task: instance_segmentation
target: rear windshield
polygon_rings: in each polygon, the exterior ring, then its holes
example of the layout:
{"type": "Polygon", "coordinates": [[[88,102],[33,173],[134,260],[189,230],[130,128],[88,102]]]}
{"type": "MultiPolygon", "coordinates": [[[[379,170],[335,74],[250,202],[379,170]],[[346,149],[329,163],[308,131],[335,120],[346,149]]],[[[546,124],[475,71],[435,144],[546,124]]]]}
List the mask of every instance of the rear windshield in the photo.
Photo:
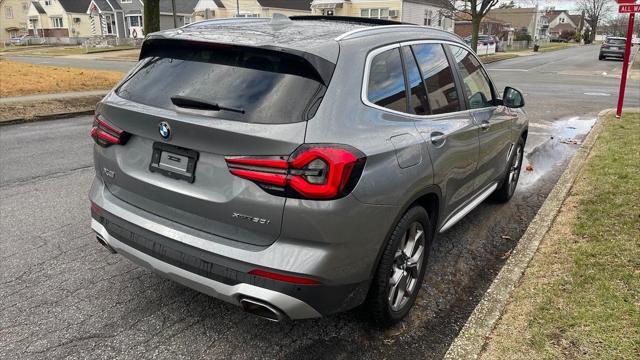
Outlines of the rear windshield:
{"type": "Polygon", "coordinates": [[[626,43],[625,39],[608,39],[607,42],[608,44],[623,45],[626,43]]]}
{"type": "Polygon", "coordinates": [[[253,123],[290,123],[304,121],[310,118],[326,88],[320,77],[311,64],[301,57],[281,52],[242,47],[213,45],[178,44],[148,49],[144,53],[143,65],[117,89],[117,94],[125,99],[151,106],[169,109],[181,109],[172,103],[171,97],[180,96],[204,101],[228,108],[244,110],[244,113],[225,110],[216,111],[208,110],[195,110],[206,115],[229,120],[253,123]]]}

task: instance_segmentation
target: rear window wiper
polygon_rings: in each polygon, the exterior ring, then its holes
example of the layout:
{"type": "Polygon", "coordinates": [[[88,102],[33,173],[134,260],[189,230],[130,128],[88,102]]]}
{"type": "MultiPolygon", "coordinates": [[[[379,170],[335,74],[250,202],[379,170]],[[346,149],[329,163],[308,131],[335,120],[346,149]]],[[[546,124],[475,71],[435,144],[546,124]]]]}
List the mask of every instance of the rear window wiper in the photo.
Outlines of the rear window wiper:
{"type": "Polygon", "coordinates": [[[196,98],[178,95],[175,95],[170,98],[173,104],[179,107],[195,109],[202,110],[206,110],[221,111],[221,110],[240,113],[244,114],[245,110],[241,108],[228,107],[219,105],[219,104],[196,98]]]}

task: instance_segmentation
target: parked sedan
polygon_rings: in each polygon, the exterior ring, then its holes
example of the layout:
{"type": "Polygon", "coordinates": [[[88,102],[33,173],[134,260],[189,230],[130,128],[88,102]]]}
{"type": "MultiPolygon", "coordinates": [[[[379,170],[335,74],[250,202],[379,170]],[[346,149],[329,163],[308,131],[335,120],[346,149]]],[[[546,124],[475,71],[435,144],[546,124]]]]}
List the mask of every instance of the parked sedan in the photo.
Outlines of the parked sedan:
{"type": "Polygon", "coordinates": [[[32,39],[32,36],[28,35],[20,35],[22,36],[18,36],[10,38],[9,42],[13,45],[28,45],[30,39],[32,39]]]}
{"type": "Polygon", "coordinates": [[[603,60],[608,57],[614,57],[622,59],[624,56],[626,45],[626,39],[623,37],[608,37],[606,41],[601,46],[599,56],[599,60],[603,60]]]}

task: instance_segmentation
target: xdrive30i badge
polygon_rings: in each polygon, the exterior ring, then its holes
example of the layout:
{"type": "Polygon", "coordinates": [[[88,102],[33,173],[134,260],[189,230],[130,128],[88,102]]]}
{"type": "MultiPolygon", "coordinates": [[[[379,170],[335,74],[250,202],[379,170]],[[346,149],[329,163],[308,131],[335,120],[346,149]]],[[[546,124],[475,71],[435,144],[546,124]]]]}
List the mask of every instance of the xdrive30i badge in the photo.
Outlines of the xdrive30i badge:
{"type": "Polygon", "coordinates": [[[249,221],[260,224],[265,224],[265,225],[270,223],[269,219],[260,218],[242,214],[237,213],[233,213],[232,216],[234,218],[249,221]]]}

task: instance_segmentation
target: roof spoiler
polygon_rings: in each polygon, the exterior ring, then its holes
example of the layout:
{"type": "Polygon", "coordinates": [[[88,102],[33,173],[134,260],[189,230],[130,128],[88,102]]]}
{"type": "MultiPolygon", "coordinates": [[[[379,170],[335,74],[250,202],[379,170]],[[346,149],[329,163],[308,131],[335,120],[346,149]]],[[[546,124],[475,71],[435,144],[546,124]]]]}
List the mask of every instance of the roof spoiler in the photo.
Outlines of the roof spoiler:
{"type": "Polygon", "coordinates": [[[285,54],[299,58],[306,62],[316,71],[318,80],[326,86],[330,83],[335,67],[334,63],[319,56],[302,51],[293,49],[271,46],[258,46],[240,45],[231,43],[200,41],[190,39],[178,38],[168,39],[151,33],[143,43],[140,54],[139,61],[152,55],[155,50],[161,49],[176,45],[213,48],[224,48],[228,49],[232,48],[241,49],[245,48],[255,51],[261,51],[276,54],[285,54]]]}

